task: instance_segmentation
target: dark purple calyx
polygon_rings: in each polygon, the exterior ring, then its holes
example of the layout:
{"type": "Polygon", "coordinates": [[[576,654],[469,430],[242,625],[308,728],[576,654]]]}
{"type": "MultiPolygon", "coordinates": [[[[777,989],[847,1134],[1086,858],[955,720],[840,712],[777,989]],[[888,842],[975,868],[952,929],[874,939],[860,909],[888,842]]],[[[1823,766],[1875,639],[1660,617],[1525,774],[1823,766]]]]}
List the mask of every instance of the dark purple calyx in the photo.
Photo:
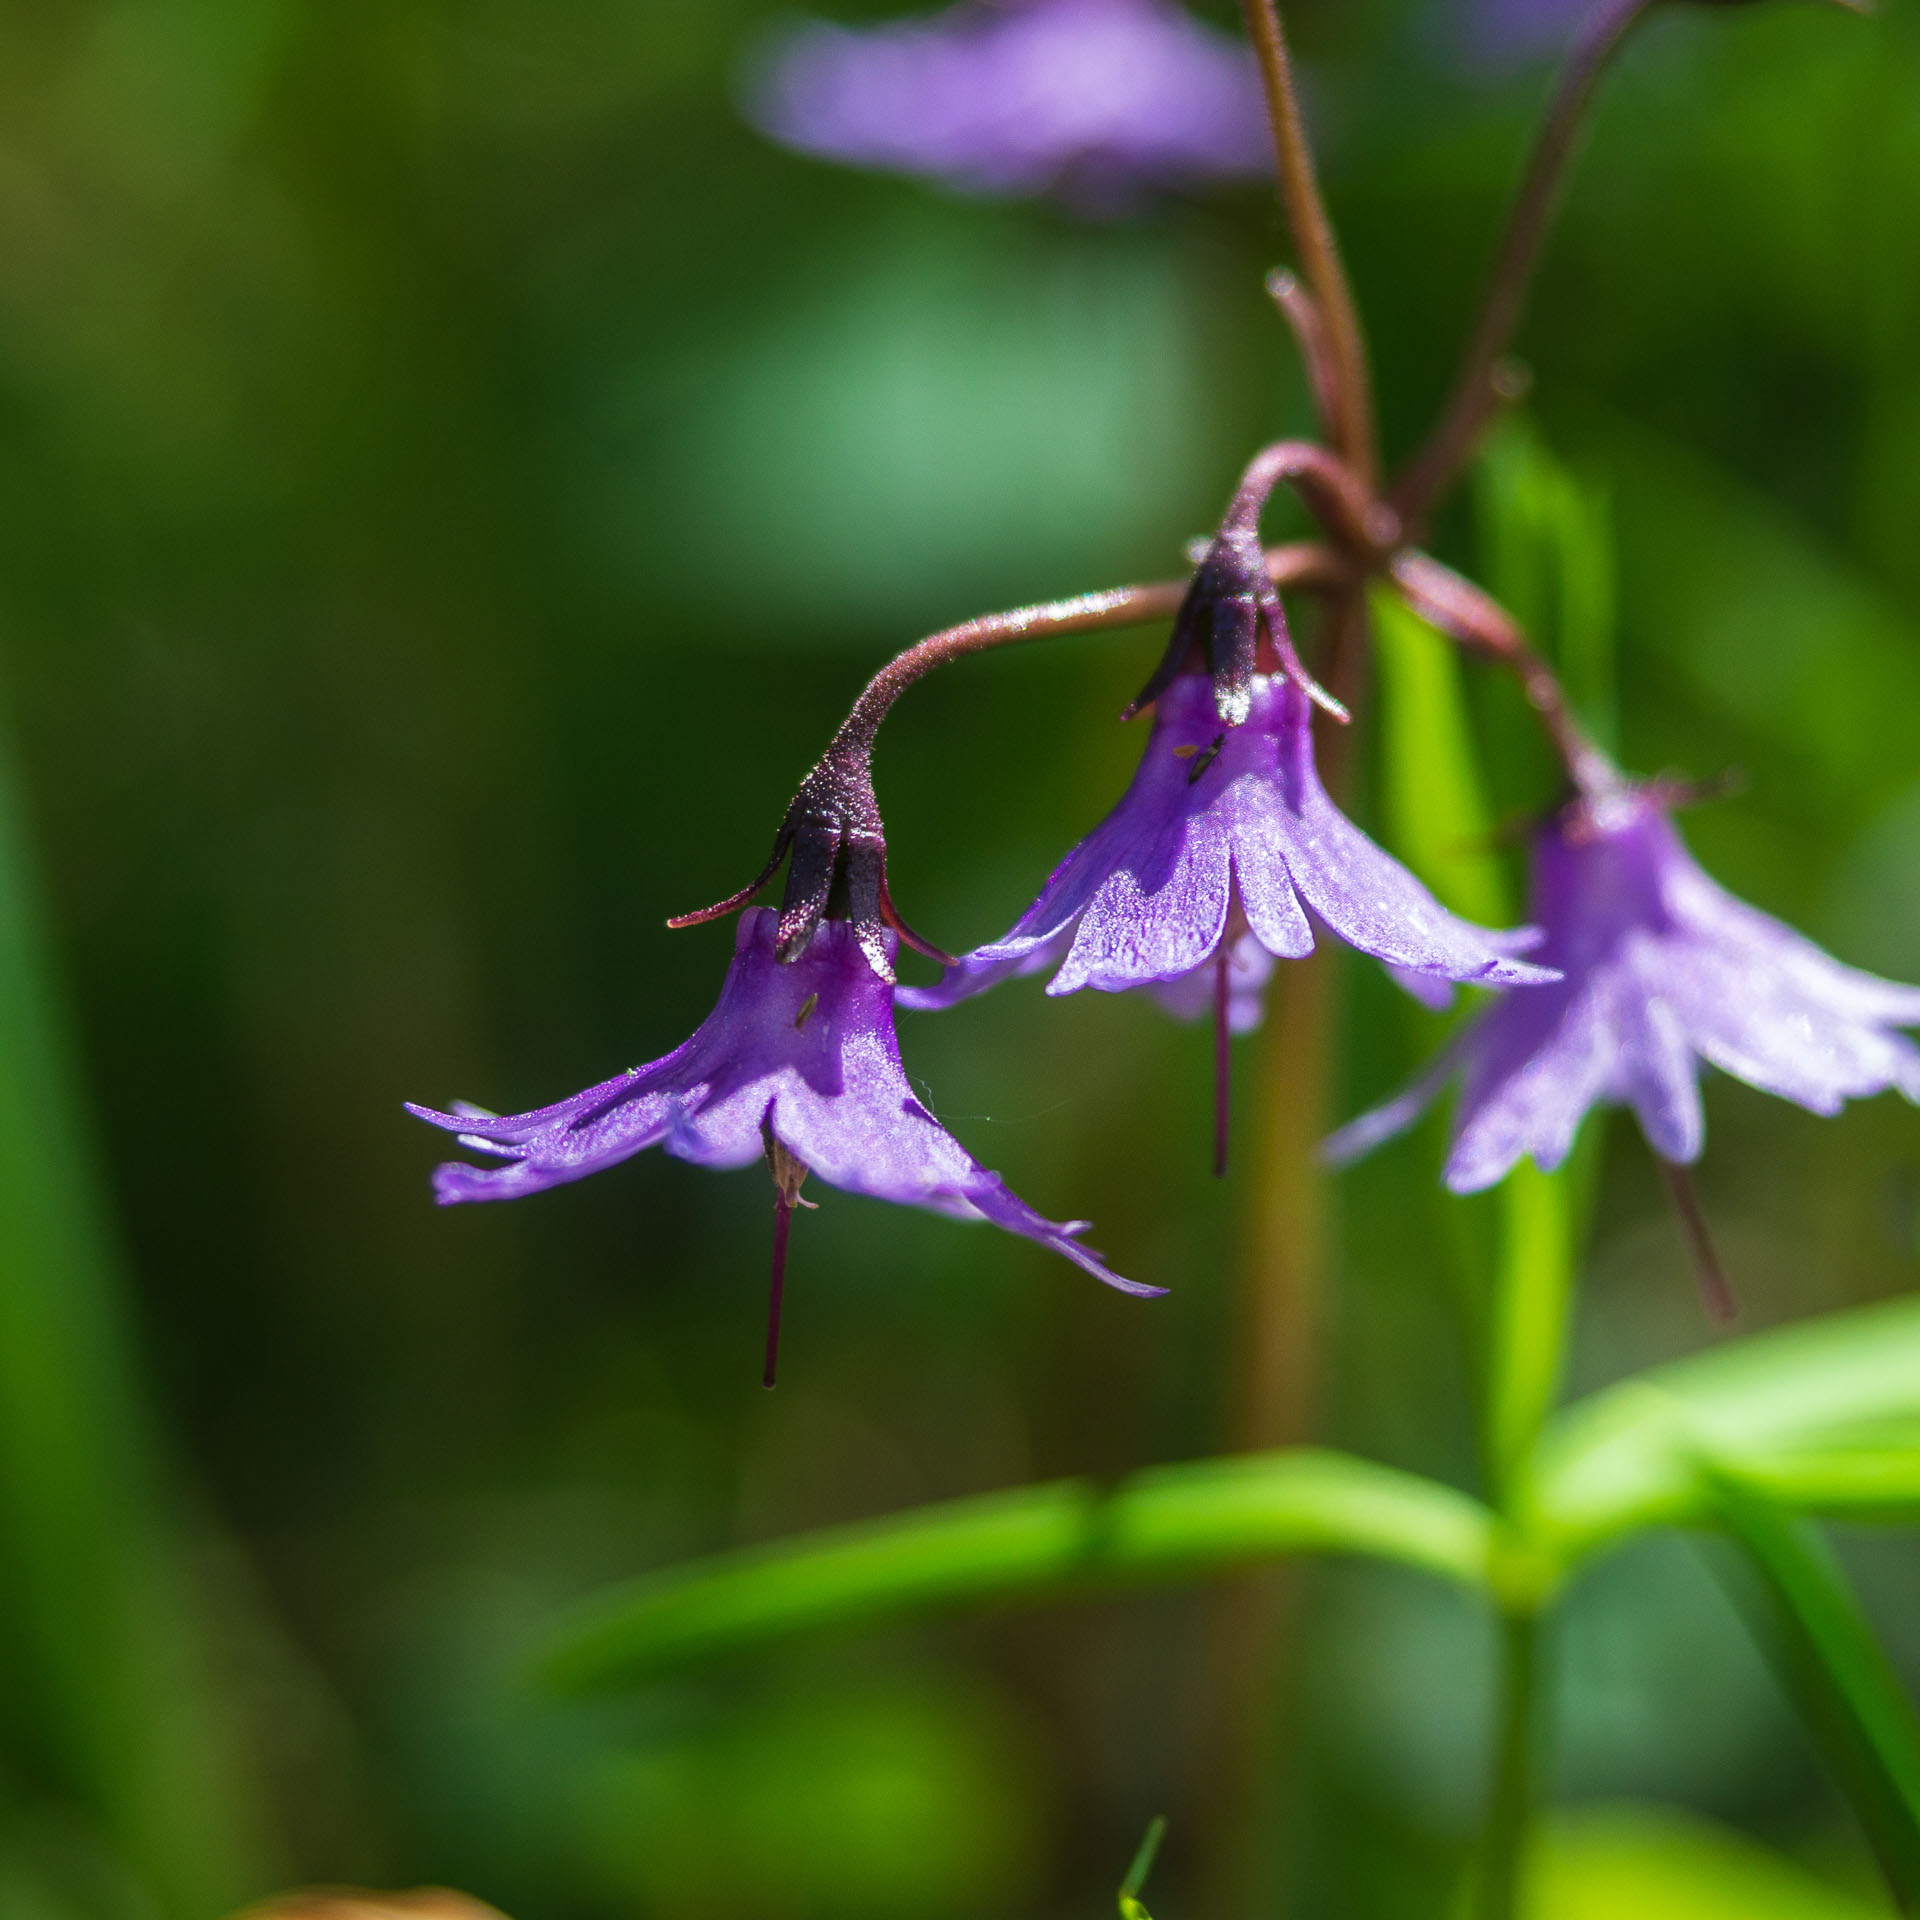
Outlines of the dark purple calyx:
{"type": "Polygon", "coordinates": [[[875,974],[891,985],[895,978],[887,934],[889,928],[905,943],[941,965],[955,965],[953,957],[915,933],[898,914],[888,890],[884,828],[871,781],[871,740],[852,728],[843,729],[803,782],[778,829],[768,863],[748,886],[712,906],[668,920],[670,929],[700,924],[738,910],[771,881],[783,862],[792,856],[780,909],[775,953],[782,962],[792,963],[806,951],[816,928],[826,918],[849,921],[875,974]]]}
{"type": "Polygon", "coordinates": [[[1201,558],[1176,617],[1167,650],[1151,679],[1121,716],[1129,719],[1149,707],[1181,673],[1206,672],[1213,682],[1215,709],[1225,725],[1240,726],[1251,712],[1263,632],[1282,670],[1316,703],[1344,722],[1348,711],[1307,673],[1295,650],[1259,532],[1260,515],[1276,484],[1288,480],[1346,549],[1369,552],[1383,549],[1398,537],[1398,522],[1368,499],[1342,463],[1325,449],[1301,442],[1282,442],[1265,450],[1248,466],[1220,527],[1201,558]]]}

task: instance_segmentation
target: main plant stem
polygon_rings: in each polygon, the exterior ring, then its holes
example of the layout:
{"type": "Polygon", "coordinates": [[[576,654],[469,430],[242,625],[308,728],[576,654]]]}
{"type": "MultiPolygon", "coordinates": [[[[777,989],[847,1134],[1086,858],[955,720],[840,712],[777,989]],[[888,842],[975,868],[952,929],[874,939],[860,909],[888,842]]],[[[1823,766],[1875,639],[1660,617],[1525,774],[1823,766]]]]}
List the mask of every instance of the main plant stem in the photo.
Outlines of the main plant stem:
{"type": "MultiPolygon", "coordinates": [[[[1337,957],[1324,939],[1312,954],[1279,970],[1249,1083],[1253,1096],[1230,1336],[1229,1442],[1236,1450],[1259,1451],[1306,1442],[1315,1423],[1327,1231],[1327,1185],[1317,1152],[1330,1102],[1337,1009],[1337,957]]],[[[1288,1652],[1299,1610],[1294,1570],[1282,1568],[1227,1584],[1207,1613],[1206,1742],[1196,1784],[1209,1868],[1206,1907],[1226,1920],[1268,1909],[1275,1774],[1280,1762],[1272,1737],[1275,1699],[1289,1682],[1288,1652]]],[[[1337,698],[1354,702],[1364,668],[1364,596],[1346,591],[1331,597],[1324,618],[1323,669],[1337,698]]],[[[1317,757],[1325,786],[1338,799],[1349,781],[1352,729],[1324,723],[1316,726],[1317,757]]]]}
{"type": "Polygon", "coordinates": [[[1540,1623],[1550,1586],[1524,1547],[1533,1503],[1532,1476],[1538,1437],[1559,1396],[1569,1333],[1577,1246],[1576,1205],[1568,1173],[1548,1175],[1525,1163],[1512,1172],[1499,1191],[1500,1242],[1486,1318],[1482,1395],[1483,1446],[1490,1500],[1509,1529],[1507,1546],[1495,1570],[1494,1588],[1499,1597],[1500,1673],[1496,1739],[1474,1884],[1474,1920],[1517,1920],[1539,1786],[1544,1725],[1540,1623]]]}
{"type": "Polygon", "coordinates": [[[1513,1607],[1503,1613],[1500,1625],[1500,1696],[1490,1804],[1483,1834],[1480,1872],[1474,1899],[1474,1920],[1521,1920],[1528,1847],[1539,1788],[1541,1630],[1538,1615],[1531,1607],[1513,1607]]]}

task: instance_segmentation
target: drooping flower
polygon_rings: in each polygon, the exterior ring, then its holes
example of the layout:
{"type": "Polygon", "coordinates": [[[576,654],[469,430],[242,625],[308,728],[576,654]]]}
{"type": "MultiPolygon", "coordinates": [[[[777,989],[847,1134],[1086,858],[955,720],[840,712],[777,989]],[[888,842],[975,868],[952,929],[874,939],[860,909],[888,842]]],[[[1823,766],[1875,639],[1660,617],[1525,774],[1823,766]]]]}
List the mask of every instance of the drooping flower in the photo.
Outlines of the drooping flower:
{"type": "Polygon", "coordinates": [[[935,178],[961,190],[999,197],[1054,193],[1096,212],[1124,206],[1150,187],[1220,178],[1256,177],[1271,169],[1271,151],[1257,66],[1248,47],[1199,22],[1171,0],[965,0],[943,12],[861,31],[807,21],[771,41],[747,78],[746,109],[759,128],[792,148],[857,166],[935,178]]]}
{"type": "Polygon", "coordinates": [[[1463,1083],[1444,1180],[1455,1193],[1475,1192],[1499,1181],[1524,1156],[1549,1172],[1565,1160],[1584,1115],[1595,1105],[1630,1105],[1655,1155],[1681,1169],[1700,1157],[1704,1136],[1698,1069],[1700,1060],[1822,1115],[1833,1115],[1849,1100],[1893,1088],[1920,1103],[1920,1049],[1896,1029],[1920,1024],[1920,991],[1845,966],[1784,925],[1725,892],[1690,857],[1669,816],[1670,794],[1623,783],[1572,802],[1537,834],[1532,905],[1546,936],[1536,958],[1562,970],[1558,983],[1502,997],[1477,1015],[1405,1092],[1331,1137],[1327,1156],[1344,1164],[1410,1125],[1456,1072],[1463,1083]]]}
{"type": "Polygon", "coordinates": [[[1315,770],[1307,695],[1279,674],[1253,677],[1245,722],[1223,727],[1209,676],[1191,672],[1175,678],[1155,700],[1153,729],[1132,784],[1114,811],[1070,853],[1008,935],[962,956],[937,985],[898,992],[904,1007],[941,1009],[1010,977],[1056,968],[1048,993],[1155,987],[1173,1010],[1198,1013],[1209,968],[1224,968],[1230,988],[1241,968],[1237,1027],[1258,1022],[1257,988],[1274,958],[1300,958],[1314,949],[1314,921],[1351,946],[1420,977],[1503,985],[1545,981],[1553,976],[1515,957],[1539,939],[1534,931],[1492,932],[1455,917],[1333,805],[1315,770]]]}
{"type": "Polygon", "coordinates": [[[934,987],[901,989],[897,998],[908,1009],[942,1009],[1011,977],[1054,969],[1048,994],[1147,987],[1174,1014],[1191,1018],[1213,1003],[1219,1033],[1256,1026],[1272,958],[1302,958],[1315,947],[1315,926],[1419,980],[1519,986],[1554,977],[1515,956],[1535,944],[1533,931],[1489,932],[1450,913],[1407,871],[1349,821],[1327,795],[1315,767],[1307,695],[1282,675],[1257,674],[1245,686],[1247,717],[1239,725],[1222,725],[1210,676],[1184,672],[1160,690],[1142,763],[1121,803],[1063,861],[1033,904],[1006,935],[961,957],[934,987]]]}
{"type": "MultiPolygon", "coordinates": [[[[513,1199],[598,1172],[653,1146],[698,1165],[732,1169],[766,1157],[776,1184],[776,1257],[768,1374],[771,1378],[788,1217],[809,1172],[835,1187],[968,1220],[984,1220],[1047,1245],[1112,1287],[1141,1296],[1165,1291],[1122,1279],[1078,1240],[1086,1222],[1054,1223],[1034,1211],[936,1122],[906,1081],[895,1036],[889,979],[876,969],[853,922],[821,918],[792,962],[779,958],[780,916],[769,908],[742,914],[734,956],[715,1011],[676,1051],[541,1110],[501,1118],[469,1107],[445,1113],[414,1105],[409,1110],[502,1164],[445,1163],[433,1175],[440,1203],[513,1199]]],[[[889,962],[896,936],[884,934],[889,962]]]]}

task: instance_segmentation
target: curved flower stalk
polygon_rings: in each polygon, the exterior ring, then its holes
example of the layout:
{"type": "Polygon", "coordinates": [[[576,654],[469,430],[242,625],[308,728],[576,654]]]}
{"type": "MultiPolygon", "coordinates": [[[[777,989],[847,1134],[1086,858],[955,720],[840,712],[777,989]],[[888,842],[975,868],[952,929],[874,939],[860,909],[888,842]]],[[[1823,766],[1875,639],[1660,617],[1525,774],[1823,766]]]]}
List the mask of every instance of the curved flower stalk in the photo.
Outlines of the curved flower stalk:
{"type": "MultiPolygon", "coordinates": [[[[1331,1136],[1325,1151],[1335,1164],[1347,1163],[1409,1126],[1456,1072],[1463,1082],[1444,1179],[1451,1190],[1466,1194],[1494,1185],[1525,1156],[1549,1172],[1565,1161],[1584,1115],[1595,1105],[1630,1105],[1654,1154],[1673,1170],[1697,1161],[1705,1141],[1697,1064],[1702,1061],[1824,1116],[1837,1113],[1847,1100],[1893,1088],[1920,1103],[1920,1049],[1896,1029],[1920,1024],[1920,991],[1846,967],[1789,928],[1722,890],[1691,858],[1669,817],[1672,793],[1621,782],[1573,801],[1539,832],[1535,845],[1533,911],[1546,935],[1536,957],[1563,974],[1557,983],[1501,998],[1474,1018],[1405,1092],[1331,1136]]],[[[1688,1227],[1699,1251],[1699,1221],[1689,1211],[1688,1227]]]]}
{"type": "Polygon", "coordinates": [[[741,916],[735,953],[715,1011],[676,1051],[538,1111],[501,1118],[464,1105],[449,1113],[411,1105],[414,1115],[458,1135],[461,1146],[503,1162],[486,1168],[455,1161],[436,1168],[434,1186],[440,1204],[517,1198],[598,1172],[653,1146],[700,1166],[735,1169],[765,1156],[777,1191],[775,1292],[766,1377],[772,1382],[787,1223],[809,1172],[841,1189],[969,1220],[984,1220],[1049,1246],[1110,1286],[1145,1297],[1165,1291],[1120,1278],[1078,1240],[1087,1222],[1054,1223],[1039,1215],[941,1128],[911,1090],[900,1061],[887,978],[876,971],[850,921],[825,918],[790,964],[780,960],[780,915],[754,908],[741,916]]]}
{"type": "Polygon", "coordinates": [[[1115,212],[1158,186],[1262,175],[1272,165],[1259,78],[1251,52],[1168,0],[965,0],[940,14],[859,30],[805,21],[771,44],[747,79],[747,112],[764,133],[800,151],[862,167],[932,177],[967,192],[998,196],[1055,195],[1092,212],[1115,212]]]}

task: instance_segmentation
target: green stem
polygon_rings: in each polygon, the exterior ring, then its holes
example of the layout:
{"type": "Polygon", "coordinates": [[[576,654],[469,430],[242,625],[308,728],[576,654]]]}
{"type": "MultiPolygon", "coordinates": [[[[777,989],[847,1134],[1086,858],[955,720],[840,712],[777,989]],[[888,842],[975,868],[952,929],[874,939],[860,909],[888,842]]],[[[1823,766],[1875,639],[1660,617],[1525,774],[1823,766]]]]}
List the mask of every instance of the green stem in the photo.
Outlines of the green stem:
{"type": "Polygon", "coordinates": [[[1538,1613],[1530,1606],[1516,1606],[1503,1613],[1501,1624],[1501,1692],[1497,1742],[1493,1759],[1489,1805],[1473,1907],[1474,1920],[1518,1920],[1522,1907],[1527,1849],[1538,1797],[1541,1707],[1540,1687],[1541,1635],[1538,1613]]]}
{"type": "Polygon", "coordinates": [[[1521,1517],[1529,1500],[1528,1465],[1539,1433],[1559,1394],[1572,1301],[1573,1219],[1566,1175],[1548,1176],[1525,1161],[1510,1174],[1499,1191],[1502,1220],[1499,1257],[1489,1315],[1483,1439],[1493,1505],[1509,1519],[1521,1517]]]}

